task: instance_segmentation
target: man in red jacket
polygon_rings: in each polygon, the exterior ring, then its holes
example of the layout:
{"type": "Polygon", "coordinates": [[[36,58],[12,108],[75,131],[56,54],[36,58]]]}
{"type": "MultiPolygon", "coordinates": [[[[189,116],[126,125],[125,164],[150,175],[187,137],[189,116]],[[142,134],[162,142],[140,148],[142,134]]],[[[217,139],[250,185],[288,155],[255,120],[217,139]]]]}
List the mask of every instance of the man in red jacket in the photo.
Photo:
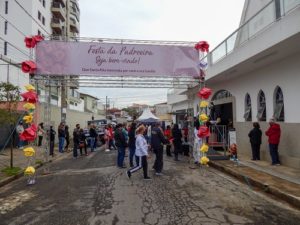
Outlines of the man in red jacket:
{"type": "Polygon", "coordinates": [[[278,144],[279,146],[281,132],[280,125],[276,123],[274,119],[270,119],[269,123],[270,127],[269,128],[265,133],[268,137],[269,147],[270,153],[272,160],[272,165],[280,165],[280,163],[278,153],[278,144]]]}

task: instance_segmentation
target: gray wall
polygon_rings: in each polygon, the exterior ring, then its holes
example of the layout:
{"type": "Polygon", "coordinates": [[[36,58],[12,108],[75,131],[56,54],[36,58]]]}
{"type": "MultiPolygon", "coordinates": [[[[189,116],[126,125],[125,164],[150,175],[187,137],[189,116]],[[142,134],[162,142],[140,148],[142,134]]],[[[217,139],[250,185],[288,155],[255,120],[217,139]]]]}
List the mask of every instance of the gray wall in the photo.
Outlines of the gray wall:
{"type": "MultiPolygon", "coordinates": [[[[300,143],[299,139],[300,129],[300,123],[278,123],[281,127],[281,138],[279,146],[279,156],[282,164],[288,166],[300,169],[300,143]]],[[[252,122],[235,122],[234,126],[235,126],[237,133],[238,154],[251,158],[251,148],[248,136],[249,131],[252,129],[252,122]]],[[[267,122],[259,122],[263,133],[262,141],[261,150],[261,159],[269,161],[271,164],[271,159],[268,148],[267,136],[264,133],[268,128],[269,126],[267,122]]]]}

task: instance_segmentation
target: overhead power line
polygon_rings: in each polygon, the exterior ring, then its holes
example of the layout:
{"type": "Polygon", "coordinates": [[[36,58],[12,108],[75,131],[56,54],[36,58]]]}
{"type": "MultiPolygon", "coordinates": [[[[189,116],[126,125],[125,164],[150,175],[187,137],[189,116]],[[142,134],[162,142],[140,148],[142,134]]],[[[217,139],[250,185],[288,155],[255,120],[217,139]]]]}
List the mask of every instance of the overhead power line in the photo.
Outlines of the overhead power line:
{"type": "Polygon", "coordinates": [[[13,47],[17,50],[22,53],[26,56],[30,58],[30,56],[25,52],[19,48],[12,44],[8,41],[1,37],[0,36],[0,40],[4,40],[3,41],[8,43],[9,45],[13,47]]]}
{"type": "Polygon", "coordinates": [[[4,19],[6,22],[7,20],[8,25],[9,24],[16,30],[25,37],[26,37],[26,34],[24,33],[20,30],[8,20],[0,14],[0,17],[4,19]]]}

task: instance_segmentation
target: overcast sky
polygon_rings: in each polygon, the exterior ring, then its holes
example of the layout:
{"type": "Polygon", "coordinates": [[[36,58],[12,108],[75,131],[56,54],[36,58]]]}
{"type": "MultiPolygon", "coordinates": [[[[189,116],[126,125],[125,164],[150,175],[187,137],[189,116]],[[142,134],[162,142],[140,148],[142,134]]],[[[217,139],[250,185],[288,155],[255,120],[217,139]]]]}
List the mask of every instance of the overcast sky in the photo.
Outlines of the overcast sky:
{"type": "MultiPolygon", "coordinates": [[[[152,40],[197,41],[204,40],[208,42],[211,50],[220,43],[236,29],[238,28],[243,7],[244,0],[139,0],[80,0],[79,3],[81,12],[80,17],[80,36],[85,37],[112,38],[152,40]]],[[[110,97],[115,106],[121,107],[135,103],[139,103],[154,104],[166,101],[167,90],[163,89],[92,89],[82,88],[81,91],[96,96],[104,101],[106,96],[110,97]]]]}

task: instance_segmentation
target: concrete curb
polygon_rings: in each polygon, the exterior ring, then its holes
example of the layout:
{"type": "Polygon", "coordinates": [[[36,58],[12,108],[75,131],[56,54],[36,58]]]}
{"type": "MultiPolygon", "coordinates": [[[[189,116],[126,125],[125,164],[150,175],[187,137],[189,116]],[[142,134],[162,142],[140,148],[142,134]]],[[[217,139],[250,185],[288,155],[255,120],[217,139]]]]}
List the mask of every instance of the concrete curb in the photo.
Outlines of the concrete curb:
{"type": "Polygon", "coordinates": [[[253,186],[260,188],[261,190],[274,196],[282,200],[299,209],[300,209],[300,200],[299,198],[295,196],[280,190],[270,185],[267,185],[259,181],[254,178],[247,176],[246,178],[245,175],[239,173],[231,169],[218,164],[210,160],[209,165],[212,167],[230,175],[245,183],[249,185],[249,183],[253,186]]]}
{"type": "MultiPolygon", "coordinates": [[[[6,178],[2,180],[0,180],[0,188],[10,183],[11,182],[24,176],[24,171],[21,172],[13,176],[6,178]]],[[[65,157],[64,156],[54,159],[52,159],[47,162],[35,165],[34,168],[37,169],[43,166],[53,162],[57,160],[64,159],[65,157]]]]}

